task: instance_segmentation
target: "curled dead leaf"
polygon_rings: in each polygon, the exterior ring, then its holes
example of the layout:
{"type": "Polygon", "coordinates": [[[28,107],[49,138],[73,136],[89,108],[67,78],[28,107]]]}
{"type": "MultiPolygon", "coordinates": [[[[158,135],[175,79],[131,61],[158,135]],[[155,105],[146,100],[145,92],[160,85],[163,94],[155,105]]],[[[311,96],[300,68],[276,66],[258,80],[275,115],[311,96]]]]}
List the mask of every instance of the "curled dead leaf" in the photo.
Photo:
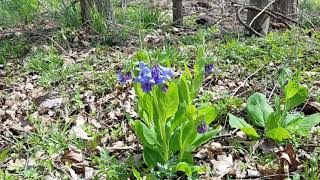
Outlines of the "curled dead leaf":
{"type": "Polygon", "coordinates": [[[64,154],[61,158],[61,162],[66,163],[64,162],[68,162],[72,164],[73,163],[80,163],[84,161],[86,157],[85,156],[85,155],[78,151],[74,150],[69,150],[64,153],[64,154]]]}

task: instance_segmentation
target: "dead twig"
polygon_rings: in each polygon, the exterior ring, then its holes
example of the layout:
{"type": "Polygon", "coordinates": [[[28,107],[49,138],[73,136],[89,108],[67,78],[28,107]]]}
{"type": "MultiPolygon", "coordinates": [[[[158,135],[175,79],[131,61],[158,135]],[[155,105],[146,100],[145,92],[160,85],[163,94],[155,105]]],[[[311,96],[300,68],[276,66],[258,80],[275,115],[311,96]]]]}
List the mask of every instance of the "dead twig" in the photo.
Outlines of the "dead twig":
{"type": "Polygon", "coordinates": [[[262,34],[258,32],[249,25],[253,24],[251,23],[248,25],[240,16],[241,12],[246,9],[248,10],[252,10],[260,12],[259,13],[258,15],[261,13],[265,13],[269,15],[269,16],[282,22],[288,27],[290,28],[289,24],[285,21],[283,20],[285,19],[299,25],[300,26],[302,26],[299,22],[278,12],[273,11],[266,8],[264,9],[259,8],[255,6],[250,6],[238,4],[233,2],[232,4],[238,8],[238,10],[236,14],[236,16],[239,22],[244,26],[251,32],[260,37],[264,37],[263,36],[262,34]]]}
{"type": "Polygon", "coordinates": [[[265,6],[263,10],[262,8],[262,12],[261,10],[252,20],[249,24],[250,28],[251,27],[253,23],[261,14],[267,10],[269,6],[273,4],[275,1],[276,0],[274,0],[272,1],[265,6]]]}
{"type": "Polygon", "coordinates": [[[131,146],[126,146],[122,147],[104,147],[108,150],[135,150],[135,148],[131,146]]]}
{"type": "Polygon", "coordinates": [[[277,84],[275,84],[268,98],[268,101],[270,101],[277,86],[277,84]]]}

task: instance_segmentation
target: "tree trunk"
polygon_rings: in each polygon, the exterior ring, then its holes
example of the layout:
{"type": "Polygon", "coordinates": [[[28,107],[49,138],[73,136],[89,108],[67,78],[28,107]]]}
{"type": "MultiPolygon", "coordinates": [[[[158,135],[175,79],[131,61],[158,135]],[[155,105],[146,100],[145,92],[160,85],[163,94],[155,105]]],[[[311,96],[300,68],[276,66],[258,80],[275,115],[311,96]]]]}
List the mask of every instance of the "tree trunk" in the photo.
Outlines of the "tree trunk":
{"type": "Polygon", "coordinates": [[[80,7],[82,22],[84,23],[90,20],[90,4],[92,3],[88,2],[91,0],[80,0],[80,7]]]}
{"type": "Polygon", "coordinates": [[[83,22],[86,22],[90,20],[90,12],[91,8],[94,8],[109,21],[114,21],[114,15],[113,8],[111,0],[80,0],[81,17],[82,17],[83,22]]]}
{"type": "Polygon", "coordinates": [[[182,10],[183,6],[182,4],[182,0],[173,0],[173,24],[177,26],[182,26],[183,24],[183,17],[182,10]]]}
{"type": "MultiPolygon", "coordinates": [[[[293,19],[296,19],[297,17],[297,0],[276,0],[274,4],[273,5],[273,9],[274,11],[282,14],[293,19]]],[[[284,21],[285,21],[285,19],[281,19],[284,21]]]]}
{"type": "MultiPolygon", "coordinates": [[[[247,17],[247,24],[250,25],[251,23],[251,27],[255,30],[262,35],[266,35],[268,32],[270,21],[270,16],[265,13],[263,13],[256,18],[256,17],[259,13],[259,11],[252,10],[248,10],[247,17]]],[[[263,9],[269,4],[271,0],[250,0],[249,3],[250,6],[254,6],[258,8],[263,9]]]]}

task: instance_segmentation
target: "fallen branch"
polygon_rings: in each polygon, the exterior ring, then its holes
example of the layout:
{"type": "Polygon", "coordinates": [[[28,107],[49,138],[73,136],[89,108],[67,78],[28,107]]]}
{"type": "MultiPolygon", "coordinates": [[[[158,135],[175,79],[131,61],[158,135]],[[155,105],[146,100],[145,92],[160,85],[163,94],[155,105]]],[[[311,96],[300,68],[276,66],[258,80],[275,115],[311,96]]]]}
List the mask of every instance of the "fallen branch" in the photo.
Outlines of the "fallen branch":
{"type": "MultiPolygon", "coordinates": [[[[289,24],[285,21],[282,19],[285,19],[299,25],[300,26],[302,26],[299,22],[278,12],[273,11],[266,8],[262,9],[255,6],[240,5],[240,4],[233,3],[233,5],[239,8],[237,11],[236,16],[239,22],[244,26],[251,32],[256,35],[260,37],[263,37],[263,35],[251,27],[253,21],[259,16],[263,13],[265,13],[271,17],[280,21],[290,28],[289,24]],[[259,11],[259,13],[252,21],[249,25],[240,17],[241,12],[246,9],[249,10],[259,11]]],[[[267,7],[269,5],[268,3],[267,7]]]]}
{"type": "Polygon", "coordinates": [[[275,1],[276,0],[271,1],[271,2],[266,5],[268,6],[265,6],[263,10],[258,13],[252,20],[249,24],[250,28],[251,27],[253,23],[261,14],[267,10],[269,6],[273,4],[275,1]]]}

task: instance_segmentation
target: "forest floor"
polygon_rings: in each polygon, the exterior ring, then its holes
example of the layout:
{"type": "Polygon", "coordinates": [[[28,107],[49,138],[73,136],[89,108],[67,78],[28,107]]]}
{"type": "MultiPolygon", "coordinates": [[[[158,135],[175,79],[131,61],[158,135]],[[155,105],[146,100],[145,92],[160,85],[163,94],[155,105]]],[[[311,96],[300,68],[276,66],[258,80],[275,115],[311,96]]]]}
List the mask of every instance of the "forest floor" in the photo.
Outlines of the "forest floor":
{"type": "MultiPolygon", "coordinates": [[[[282,97],[284,93],[279,84],[279,70],[286,69],[291,78],[295,78],[308,88],[309,94],[307,101],[292,111],[309,115],[320,111],[320,32],[313,29],[294,28],[290,30],[275,30],[263,38],[251,37],[245,35],[233,16],[223,20],[219,11],[209,11],[216,6],[211,4],[209,8],[195,6],[195,2],[184,4],[193,10],[186,11],[185,28],[177,28],[166,25],[152,26],[141,23],[145,29],[131,29],[127,26],[116,26],[117,30],[112,32],[112,36],[104,37],[85,27],[74,29],[59,27],[55,21],[49,20],[34,23],[27,27],[14,27],[5,29],[0,34],[0,128],[0,178],[18,179],[134,179],[131,169],[135,167],[143,175],[149,171],[144,164],[142,156],[142,147],[129,123],[130,119],[139,119],[135,108],[136,98],[135,92],[129,87],[124,87],[117,82],[117,70],[128,68],[139,61],[147,59],[160,64],[170,64],[177,71],[181,71],[185,63],[192,68],[197,48],[204,46],[207,62],[215,64],[213,73],[206,77],[196,102],[215,104],[219,112],[218,118],[211,126],[220,124],[223,128],[219,135],[196,151],[194,157],[197,165],[203,165],[206,169],[199,179],[273,179],[280,179],[288,176],[293,179],[318,179],[320,170],[319,157],[320,128],[316,126],[308,136],[294,136],[283,142],[277,143],[263,137],[254,140],[248,137],[241,131],[233,129],[229,126],[227,113],[231,112],[243,118],[247,118],[245,109],[247,98],[255,92],[261,92],[273,103],[273,98],[276,94],[282,97]],[[208,18],[212,26],[206,27],[194,23],[200,17],[208,18]],[[217,12],[212,14],[203,12],[217,12]]],[[[167,167],[159,167],[154,173],[161,177],[185,178],[182,176],[178,177],[167,167]]],[[[226,10],[224,16],[233,10],[226,10]]],[[[257,128],[260,133],[263,129],[257,128]]]]}

